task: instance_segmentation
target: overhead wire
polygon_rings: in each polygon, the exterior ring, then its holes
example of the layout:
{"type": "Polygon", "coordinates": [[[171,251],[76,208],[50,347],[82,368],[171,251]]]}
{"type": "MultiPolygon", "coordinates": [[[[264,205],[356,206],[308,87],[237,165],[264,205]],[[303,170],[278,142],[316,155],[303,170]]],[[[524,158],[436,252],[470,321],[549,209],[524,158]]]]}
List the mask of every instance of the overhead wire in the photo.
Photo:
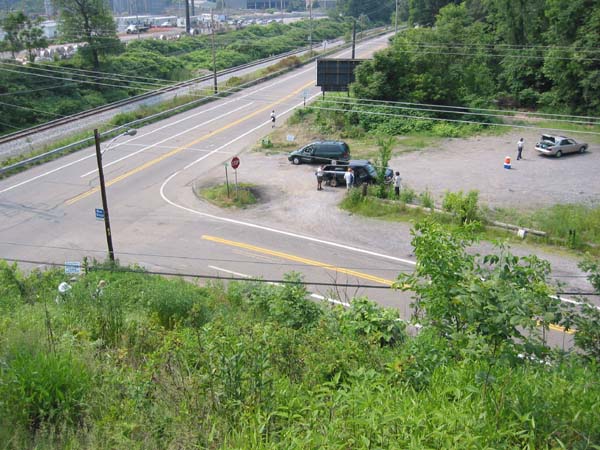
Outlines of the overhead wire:
{"type": "MultiPolygon", "coordinates": [[[[252,282],[274,284],[286,284],[308,286],[321,286],[339,288],[385,289],[387,290],[394,288],[386,285],[374,285],[354,283],[320,282],[312,281],[277,279],[267,279],[260,277],[225,276],[215,275],[206,275],[194,273],[178,272],[153,271],[123,267],[89,266],[88,271],[103,271],[117,273],[136,273],[142,275],[171,276],[186,278],[209,279],[227,281],[237,281],[252,282]]],[[[64,267],[65,263],[57,263],[44,261],[8,258],[2,258],[6,261],[28,264],[44,265],[54,267],[64,267]]],[[[556,295],[598,296],[598,292],[562,291],[557,291],[556,295]]],[[[586,303],[583,304],[590,306],[586,303]]]]}

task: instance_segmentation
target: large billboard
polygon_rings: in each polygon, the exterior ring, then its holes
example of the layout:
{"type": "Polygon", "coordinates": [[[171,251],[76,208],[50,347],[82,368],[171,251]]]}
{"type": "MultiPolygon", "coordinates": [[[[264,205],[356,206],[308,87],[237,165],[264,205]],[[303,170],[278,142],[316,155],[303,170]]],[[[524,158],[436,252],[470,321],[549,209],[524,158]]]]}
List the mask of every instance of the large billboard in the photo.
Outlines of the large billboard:
{"type": "Polygon", "coordinates": [[[321,58],[317,60],[317,81],[316,85],[321,87],[321,91],[347,91],[349,84],[355,81],[354,70],[363,60],[353,59],[331,59],[321,58]]]}

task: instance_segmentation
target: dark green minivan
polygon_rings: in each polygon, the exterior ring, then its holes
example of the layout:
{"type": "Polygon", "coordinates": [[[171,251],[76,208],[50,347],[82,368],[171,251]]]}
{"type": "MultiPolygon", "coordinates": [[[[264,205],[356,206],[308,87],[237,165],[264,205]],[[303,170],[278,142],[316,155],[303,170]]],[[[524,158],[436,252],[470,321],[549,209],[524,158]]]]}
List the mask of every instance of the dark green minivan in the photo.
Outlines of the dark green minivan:
{"type": "Polygon", "coordinates": [[[348,161],[350,158],[350,151],[349,147],[345,142],[339,141],[317,141],[306,145],[303,147],[290,153],[288,160],[296,165],[303,163],[312,163],[329,164],[332,160],[339,161],[348,161]]]}

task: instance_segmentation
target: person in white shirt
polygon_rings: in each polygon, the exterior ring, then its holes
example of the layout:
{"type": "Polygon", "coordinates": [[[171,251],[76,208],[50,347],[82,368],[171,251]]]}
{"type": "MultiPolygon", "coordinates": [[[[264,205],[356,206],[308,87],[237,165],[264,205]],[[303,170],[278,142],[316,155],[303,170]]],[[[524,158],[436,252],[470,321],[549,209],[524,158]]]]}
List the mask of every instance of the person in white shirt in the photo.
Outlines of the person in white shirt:
{"type": "Polygon", "coordinates": [[[348,168],[348,171],[344,173],[344,177],[346,184],[346,185],[348,191],[353,185],[354,181],[354,177],[353,170],[350,168],[348,168]]]}
{"type": "Polygon", "coordinates": [[[394,189],[396,198],[399,198],[400,194],[401,184],[401,179],[400,175],[398,171],[395,172],[394,181],[394,189]]]}
{"type": "Polygon", "coordinates": [[[273,110],[270,115],[270,119],[272,123],[272,128],[276,127],[275,126],[276,118],[274,110],[273,110]]]}

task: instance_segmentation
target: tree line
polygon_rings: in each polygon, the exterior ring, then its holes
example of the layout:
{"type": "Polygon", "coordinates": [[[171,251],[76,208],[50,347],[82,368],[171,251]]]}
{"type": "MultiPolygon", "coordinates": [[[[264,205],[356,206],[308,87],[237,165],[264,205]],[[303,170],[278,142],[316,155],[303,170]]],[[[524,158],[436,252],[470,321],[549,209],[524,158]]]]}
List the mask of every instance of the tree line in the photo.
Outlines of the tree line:
{"type": "Polygon", "coordinates": [[[547,110],[560,113],[598,115],[600,109],[600,4],[592,0],[477,0],[453,1],[409,0],[405,5],[404,16],[416,27],[395,36],[389,48],[376,54],[372,61],[364,62],[357,71],[357,81],[353,88],[355,96],[363,98],[458,106],[484,107],[492,105],[503,107],[547,110]]]}

